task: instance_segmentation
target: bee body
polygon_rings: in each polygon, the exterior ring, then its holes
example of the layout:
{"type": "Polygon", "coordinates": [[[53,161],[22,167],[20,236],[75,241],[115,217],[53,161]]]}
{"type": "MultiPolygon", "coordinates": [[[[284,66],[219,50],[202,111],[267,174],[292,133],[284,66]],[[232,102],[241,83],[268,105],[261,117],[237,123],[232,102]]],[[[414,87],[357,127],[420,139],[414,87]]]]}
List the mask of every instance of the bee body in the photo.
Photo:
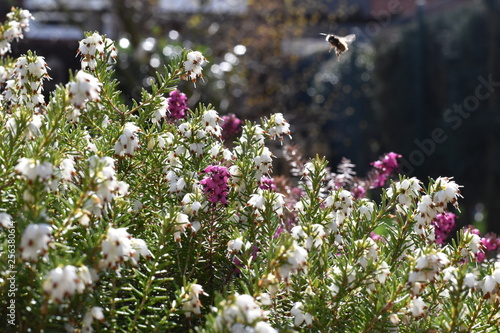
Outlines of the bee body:
{"type": "Polygon", "coordinates": [[[320,34],[326,36],[325,40],[330,44],[330,48],[329,53],[334,48],[338,59],[342,53],[347,51],[348,49],[349,44],[353,42],[355,40],[356,36],[353,34],[348,35],[344,37],[337,36],[333,34],[326,34],[322,33],[320,34]]]}

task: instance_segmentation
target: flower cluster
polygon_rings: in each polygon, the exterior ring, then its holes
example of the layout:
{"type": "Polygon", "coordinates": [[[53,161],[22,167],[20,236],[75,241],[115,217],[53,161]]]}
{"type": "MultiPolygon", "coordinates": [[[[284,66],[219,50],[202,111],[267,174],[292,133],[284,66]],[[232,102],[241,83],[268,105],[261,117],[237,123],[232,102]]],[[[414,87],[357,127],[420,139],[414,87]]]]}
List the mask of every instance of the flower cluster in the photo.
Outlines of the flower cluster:
{"type": "Polygon", "coordinates": [[[278,333],[267,321],[267,318],[264,311],[260,307],[252,296],[245,294],[240,295],[236,294],[227,302],[223,302],[222,305],[223,309],[219,311],[215,325],[218,332],[248,332],[271,333],[278,333]]]}
{"type": "Polygon", "coordinates": [[[213,110],[207,110],[203,115],[203,120],[205,128],[205,132],[206,131],[214,136],[218,138],[222,138],[222,129],[220,126],[220,124],[222,120],[218,115],[217,111],[213,110]]]}
{"type": "Polygon", "coordinates": [[[99,35],[98,33],[94,32],[93,34],[89,35],[85,38],[79,42],[79,46],[78,53],[82,55],[81,67],[83,71],[88,68],[93,71],[95,70],[98,62],[98,60],[103,61],[107,60],[111,62],[116,58],[116,49],[114,46],[114,42],[104,36],[99,35]],[[109,56],[110,59],[105,59],[109,56]]]}
{"type": "Polygon", "coordinates": [[[127,228],[117,228],[109,227],[106,236],[101,245],[101,250],[102,260],[100,264],[102,269],[110,268],[113,269],[117,269],[119,265],[126,261],[130,260],[135,266],[142,255],[142,257],[149,257],[150,253],[144,240],[134,238],[127,232],[127,228]]]}
{"type": "Polygon", "coordinates": [[[167,98],[168,108],[168,117],[175,120],[180,119],[184,119],[186,116],[186,112],[188,109],[187,101],[188,102],[187,98],[185,94],[176,89],[169,93],[169,98],[167,98]]]}
{"type": "Polygon", "coordinates": [[[437,243],[442,245],[451,233],[455,227],[455,221],[456,215],[450,212],[445,212],[440,214],[437,214],[432,223],[434,227],[435,236],[435,240],[437,243]]]}
{"type": "Polygon", "coordinates": [[[485,276],[482,282],[482,290],[483,294],[486,299],[490,299],[493,301],[500,299],[500,262],[496,262],[493,268],[493,272],[485,276]]]}
{"type": "Polygon", "coordinates": [[[67,298],[77,293],[83,293],[87,286],[92,285],[92,278],[89,269],[84,266],[78,268],[72,265],[68,265],[63,267],[58,267],[50,271],[48,277],[43,284],[43,290],[53,300],[60,303],[64,301],[67,298]]]}
{"type": "Polygon", "coordinates": [[[96,191],[88,193],[88,199],[86,202],[86,208],[96,216],[101,217],[102,209],[106,207],[106,204],[111,203],[115,198],[124,196],[128,191],[128,184],[123,181],[118,181],[116,177],[116,172],[114,166],[114,160],[110,157],[104,157],[100,158],[94,155],[89,158],[88,160],[90,168],[90,176],[93,178],[96,185],[96,191]]]}
{"type": "Polygon", "coordinates": [[[313,318],[311,314],[303,311],[303,303],[301,302],[296,302],[293,306],[290,312],[294,317],[294,324],[295,326],[299,326],[303,324],[304,323],[310,328],[312,325],[313,318]]]}
{"type": "Polygon", "coordinates": [[[96,320],[103,322],[104,321],[104,317],[103,312],[101,307],[94,306],[85,314],[83,320],[82,333],[91,333],[93,332],[92,325],[93,321],[96,320]]]}
{"type": "Polygon", "coordinates": [[[259,186],[261,189],[268,190],[275,192],[277,191],[277,188],[274,179],[269,177],[263,176],[262,175],[261,181],[261,185],[259,186]]]}
{"type": "Polygon", "coordinates": [[[3,25],[0,30],[0,57],[11,51],[11,42],[15,39],[20,39],[24,38],[23,31],[29,31],[29,20],[34,18],[28,10],[21,9],[17,9],[13,8],[11,12],[7,14],[7,21],[3,25]]]}
{"type": "Polygon", "coordinates": [[[189,292],[184,291],[184,288],[182,288],[182,294],[181,294],[183,309],[184,313],[188,319],[194,314],[201,317],[201,302],[199,296],[203,294],[207,295],[203,290],[202,286],[198,284],[191,284],[189,287],[189,292]]]}
{"type": "Polygon", "coordinates": [[[268,133],[270,138],[273,139],[277,138],[280,141],[284,140],[283,139],[283,135],[287,135],[291,138],[290,126],[281,113],[276,113],[271,116],[270,119],[268,126],[268,133]]]}
{"type": "MultiPolygon", "coordinates": [[[[99,95],[101,90],[102,85],[97,78],[90,74],[80,70],[75,76],[75,81],[68,83],[69,96],[71,104],[75,105],[75,108],[80,109],[84,108],[87,101],[99,101],[100,99],[99,95]]],[[[78,122],[78,114],[73,116],[69,117],[72,122],[78,122]]]]}
{"type": "Polygon", "coordinates": [[[196,83],[198,77],[203,78],[202,71],[202,67],[207,61],[205,57],[198,51],[192,51],[187,54],[186,58],[187,60],[183,62],[184,72],[186,73],[181,76],[185,81],[189,79],[196,83]]]}
{"type": "Polygon", "coordinates": [[[373,188],[384,186],[388,176],[398,169],[398,163],[397,159],[402,156],[392,152],[383,156],[381,159],[371,163],[377,171],[377,175],[376,179],[372,185],[373,188]]]}
{"type": "Polygon", "coordinates": [[[50,78],[47,72],[48,67],[43,57],[40,57],[30,53],[26,56],[22,56],[17,59],[13,73],[12,78],[6,82],[5,95],[5,99],[15,105],[24,105],[30,108],[45,105],[44,95],[42,94],[43,88],[43,81],[50,78]]]}
{"type": "Polygon", "coordinates": [[[417,209],[415,215],[415,219],[417,223],[414,228],[417,233],[421,235],[427,235],[430,239],[434,239],[434,230],[427,227],[431,225],[434,218],[440,213],[444,213],[449,203],[456,205],[457,203],[457,199],[460,195],[460,186],[448,178],[440,177],[439,176],[431,187],[430,194],[423,195],[420,199],[417,205],[417,209]]]}
{"type": "Polygon", "coordinates": [[[204,192],[210,202],[216,204],[220,202],[223,205],[227,203],[228,189],[228,181],[231,176],[227,168],[222,166],[216,166],[212,165],[207,167],[202,172],[207,175],[200,183],[203,186],[204,192]]]}
{"type": "Polygon", "coordinates": [[[126,155],[127,156],[132,156],[139,146],[138,132],[141,132],[141,129],[132,122],[129,122],[125,124],[123,131],[115,145],[115,155],[122,157],[126,155]]]}
{"type": "Polygon", "coordinates": [[[24,178],[31,182],[36,181],[34,180],[47,181],[52,178],[54,172],[53,167],[51,163],[47,161],[42,162],[39,160],[37,160],[24,157],[19,159],[18,163],[15,168],[15,172],[19,174],[24,178]]]}
{"type": "Polygon", "coordinates": [[[282,280],[287,284],[289,283],[290,277],[292,273],[302,272],[306,269],[307,265],[308,251],[301,246],[295,241],[293,243],[286,251],[283,255],[284,260],[277,270],[276,275],[278,279],[282,280]]]}
{"type": "Polygon", "coordinates": [[[37,261],[38,257],[42,257],[46,255],[48,251],[49,245],[51,238],[52,230],[51,226],[47,224],[42,223],[40,224],[29,224],[23,233],[19,247],[22,259],[26,261],[37,261]]]}
{"type": "Polygon", "coordinates": [[[408,282],[411,286],[411,292],[415,295],[419,295],[428,283],[434,281],[434,280],[439,272],[450,263],[448,256],[444,252],[438,251],[432,251],[426,254],[419,249],[418,248],[416,255],[414,270],[409,275],[408,282]]]}
{"type": "Polygon", "coordinates": [[[236,138],[241,132],[242,131],[243,121],[238,118],[233,114],[229,114],[222,117],[222,139],[225,141],[236,138]]]}

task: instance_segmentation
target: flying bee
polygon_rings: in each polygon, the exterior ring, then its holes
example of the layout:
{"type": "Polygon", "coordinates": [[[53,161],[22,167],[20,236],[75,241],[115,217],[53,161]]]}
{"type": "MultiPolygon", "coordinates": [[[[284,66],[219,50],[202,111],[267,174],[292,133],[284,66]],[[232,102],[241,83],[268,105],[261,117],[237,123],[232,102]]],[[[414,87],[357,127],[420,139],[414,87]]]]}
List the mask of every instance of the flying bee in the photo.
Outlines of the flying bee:
{"type": "Polygon", "coordinates": [[[319,34],[322,35],[326,36],[325,40],[330,44],[330,48],[329,53],[333,49],[335,49],[337,57],[338,60],[341,54],[341,53],[346,52],[348,49],[348,45],[352,43],[356,38],[355,34],[350,34],[344,37],[337,36],[333,34],[329,34],[321,33],[319,34]]]}

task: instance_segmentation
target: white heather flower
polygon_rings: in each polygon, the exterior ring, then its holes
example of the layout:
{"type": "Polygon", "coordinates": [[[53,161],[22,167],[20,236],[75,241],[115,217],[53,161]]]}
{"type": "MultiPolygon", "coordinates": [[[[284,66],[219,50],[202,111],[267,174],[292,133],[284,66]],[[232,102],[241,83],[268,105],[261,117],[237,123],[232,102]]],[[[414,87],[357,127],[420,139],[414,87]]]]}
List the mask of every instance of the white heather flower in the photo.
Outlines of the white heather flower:
{"type": "Polygon", "coordinates": [[[436,180],[432,189],[432,192],[434,192],[433,201],[439,206],[445,207],[447,203],[451,203],[458,208],[457,199],[460,195],[460,187],[456,182],[451,180],[453,178],[444,177],[440,177],[436,179],[436,180]]]}
{"type": "Polygon", "coordinates": [[[294,317],[294,325],[299,327],[302,323],[306,322],[304,323],[309,327],[311,327],[313,318],[311,314],[303,312],[303,306],[302,302],[296,302],[292,308],[290,312],[294,317]]]}
{"type": "Polygon", "coordinates": [[[7,17],[7,21],[4,25],[5,30],[0,36],[0,57],[7,53],[11,51],[11,47],[10,43],[15,39],[22,39],[24,36],[22,31],[29,31],[29,20],[34,18],[28,10],[14,10],[6,15],[7,17]]]}
{"type": "Polygon", "coordinates": [[[237,238],[232,240],[231,239],[228,243],[227,249],[229,253],[233,255],[239,252],[244,244],[242,238],[240,237],[237,238]]]}
{"type": "Polygon", "coordinates": [[[231,165],[228,170],[231,175],[230,182],[231,180],[232,185],[234,185],[234,189],[237,193],[238,192],[244,191],[246,187],[245,182],[242,176],[243,176],[240,168],[236,165],[231,165]]]}
{"type": "Polygon", "coordinates": [[[449,260],[447,256],[444,252],[433,250],[429,254],[424,254],[422,250],[418,248],[416,255],[419,257],[416,259],[414,271],[410,272],[409,276],[408,281],[413,287],[413,293],[418,295],[421,291],[420,287],[422,283],[427,283],[435,280],[436,275],[449,264],[449,260]]]}
{"type": "Polygon", "coordinates": [[[85,286],[78,274],[78,271],[76,267],[71,265],[68,265],[64,267],[58,267],[50,271],[48,278],[44,281],[43,285],[43,289],[46,294],[50,296],[50,298],[59,303],[63,302],[65,298],[69,297],[77,293],[81,293],[85,290],[85,286]]]}
{"type": "Polygon", "coordinates": [[[173,234],[174,240],[180,244],[181,240],[181,233],[184,233],[187,227],[191,227],[191,223],[189,219],[188,215],[181,213],[177,213],[174,217],[174,224],[175,222],[174,228],[174,232],[173,234]]]}
{"type": "Polygon", "coordinates": [[[414,231],[418,234],[423,235],[428,228],[435,216],[442,210],[437,206],[430,195],[423,195],[420,199],[417,205],[417,209],[415,213],[415,221],[417,222],[414,227],[414,231]]]}
{"type": "Polygon", "coordinates": [[[109,268],[116,269],[122,263],[130,259],[133,264],[137,264],[137,261],[141,255],[144,256],[149,256],[150,253],[147,246],[143,240],[133,238],[127,231],[126,228],[117,228],[109,227],[105,238],[101,244],[101,251],[102,259],[100,264],[102,268],[109,268]]]}
{"type": "Polygon", "coordinates": [[[207,110],[203,115],[203,123],[207,132],[218,138],[222,138],[222,129],[220,125],[222,121],[222,120],[218,115],[217,111],[213,110],[207,110]]]}
{"type": "Polygon", "coordinates": [[[499,284],[500,286],[500,262],[496,262],[495,265],[495,269],[492,275],[497,284],[499,284]]]}
{"type": "Polygon", "coordinates": [[[384,284],[387,278],[390,274],[390,269],[388,265],[385,261],[382,261],[379,265],[376,277],[379,283],[384,284]]]}
{"type": "Polygon", "coordinates": [[[477,276],[473,273],[467,273],[464,278],[464,284],[469,288],[475,288],[477,283],[477,276]]]}
{"type": "Polygon", "coordinates": [[[115,145],[115,155],[122,156],[126,155],[131,157],[135,151],[139,147],[138,132],[141,132],[141,129],[132,122],[129,122],[125,124],[123,132],[120,136],[118,140],[115,145]]]}
{"type": "Polygon", "coordinates": [[[425,303],[421,297],[415,297],[411,302],[410,306],[410,310],[413,316],[416,317],[420,317],[424,315],[424,311],[428,308],[427,307],[425,304],[425,303]]]}
{"type": "Polygon", "coordinates": [[[4,84],[8,79],[11,75],[8,71],[6,67],[2,66],[0,66],[0,84],[4,84]]]}
{"type": "Polygon", "coordinates": [[[104,321],[104,315],[101,307],[97,307],[95,306],[90,309],[84,316],[83,320],[82,333],[92,333],[93,331],[92,326],[93,320],[104,321]]]}
{"type": "Polygon", "coordinates": [[[278,333],[266,321],[267,319],[265,313],[255,301],[253,297],[245,294],[241,295],[236,294],[231,300],[231,302],[226,301],[222,303],[225,306],[216,318],[216,327],[218,332],[223,332],[227,331],[236,333],[245,332],[278,333]]]}
{"type": "Polygon", "coordinates": [[[367,264],[371,261],[376,261],[378,258],[378,246],[372,238],[368,237],[368,238],[354,241],[354,245],[359,249],[362,250],[362,255],[358,261],[359,264],[364,268],[366,268],[367,264]]]}
{"type": "Polygon", "coordinates": [[[0,212],[0,226],[4,228],[11,228],[14,226],[13,224],[11,215],[10,215],[6,213],[0,212]]]}
{"type": "Polygon", "coordinates": [[[42,224],[29,224],[24,231],[21,239],[20,246],[20,250],[22,259],[26,261],[36,261],[39,256],[43,256],[47,253],[49,244],[51,240],[51,236],[52,230],[50,225],[41,223],[42,224]]]}
{"type": "Polygon", "coordinates": [[[288,122],[286,121],[281,113],[277,113],[272,115],[270,121],[270,126],[272,126],[268,129],[268,133],[271,139],[279,138],[277,139],[282,142],[283,136],[284,135],[288,135],[291,139],[290,130],[290,126],[288,122]]]}
{"type": "Polygon", "coordinates": [[[298,272],[303,270],[307,264],[307,260],[308,256],[307,250],[302,247],[298,245],[298,244],[294,239],[292,246],[286,251],[285,256],[287,260],[281,267],[280,265],[278,275],[282,279],[287,283],[291,273],[298,272]]]}
{"type": "Polygon", "coordinates": [[[90,74],[80,70],[75,76],[75,81],[68,83],[69,93],[70,102],[78,109],[82,109],[87,101],[100,101],[99,95],[101,90],[102,85],[97,78],[90,74]]]}
{"type": "Polygon", "coordinates": [[[256,170],[255,177],[257,181],[260,181],[263,175],[267,175],[272,169],[272,157],[274,156],[268,147],[263,147],[261,152],[260,155],[259,155],[254,158],[254,162],[256,170]]]}
{"type": "Polygon", "coordinates": [[[205,57],[203,56],[201,52],[197,51],[192,51],[187,54],[187,60],[183,64],[184,69],[186,73],[183,77],[183,79],[187,80],[189,79],[196,83],[197,77],[202,77],[202,67],[207,61],[205,57]]]}
{"type": "Polygon", "coordinates": [[[482,287],[483,295],[486,296],[490,295],[498,290],[498,286],[499,284],[495,281],[494,277],[490,275],[486,275],[483,280],[482,283],[482,287]]]}
{"type": "Polygon", "coordinates": [[[160,120],[166,118],[168,106],[168,99],[162,96],[160,98],[161,101],[153,113],[153,117],[151,118],[151,122],[159,124],[160,120]]]}
{"type": "Polygon", "coordinates": [[[272,327],[268,322],[262,321],[260,321],[255,324],[255,333],[278,333],[278,331],[273,328],[272,327]]]}
{"type": "Polygon", "coordinates": [[[43,57],[39,57],[32,55],[19,57],[17,60],[13,71],[12,80],[7,81],[5,92],[5,99],[17,105],[23,104],[30,108],[37,106],[44,105],[44,97],[42,93],[43,87],[43,80],[51,78],[47,73],[47,65],[43,57]]]}
{"type": "Polygon", "coordinates": [[[134,251],[133,252],[131,258],[130,256],[131,262],[135,265],[137,265],[138,261],[139,260],[141,256],[147,258],[151,256],[151,252],[149,250],[145,241],[141,239],[132,238],[131,241],[131,245],[134,251]]]}
{"type": "Polygon", "coordinates": [[[256,146],[260,146],[264,144],[265,138],[264,133],[265,135],[265,132],[261,126],[256,124],[254,125],[246,126],[248,125],[243,126],[242,130],[242,134],[240,140],[243,144],[244,143],[250,142],[255,143],[256,146]]]}
{"type": "Polygon", "coordinates": [[[76,175],[76,170],[74,166],[75,164],[74,160],[70,158],[67,158],[62,160],[59,167],[61,174],[62,179],[67,180],[65,181],[70,181],[73,176],[76,175]]]}
{"type": "Polygon", "coordinates": [[[480,236],[476,234],[471,233],[469,229],[464,229],[463,233],[464,247],[461,251],[462,255],[465,256],[469,255],[473,257],[474,258],[476,258],[479,252],[483,252],[483,247],[480,236]]]}
{"type": "MultiPolygon", "coordinates": [[[[395,182],[396,193],[398,194],[398,198],[399,204],[405,206],[409,206],[413,203],[415,198],[417,198],[419,194],[422,189],[420,182],[417,178],[414,177],[409,179],[405,179],[401,182],[395,182]]],[[[387,192],[389,197],[392,197],[393,188],[391,187],[387,192]]]]}
{"type": "Polygon", "coordinates": [[[442,275],[443,273],[443,280],[451,282],[453,285],[457,285],[457,279],[458,269],[455,267],[451,266],[444,269],[443,270],[442,275]]]}
{"type": "Polygon", "coordinates": [[[91,170],[90,176],[94,178],[94,182],[98,185],[95,194],[98,200],[95,203],[100,205],[110,203],[113,199],[127,195],[129,185],[122,181],[118,181],[116,178],[114,166],[114,160],[110,157],[107,156],[100,158],[96,155],[89,157],[90,172],[91,170]]]}
{"type": "Polygon", "coordinates": [[[375,206],[375,204],[367,199],[364,198],[357,201],[362,204],[358,209],[360,214],[360,217],[364,217],[364,219],[369,220],[371,220],[374,210],[375,206]]]}
{"type": "Polygon", "coordinates": [[[81,65],[83,70],[88,67],[92,70],[94,70],[97,64],[96,57],[102,57],[104,54],[104,49],[105,45],[102,36],[94,32],[92,35],[84,39],[79,42],[79,47],[78,51],[82,56],[82,61],[81,65]]]}
{"type": "Polygon", "coordinates": [[[263,292],[258,299],[262,305],[271,306],[273,303],[271,295],[269,293],[263,292]]]}
{"type": "Polygon", "coordinates": [[[265,208],[265,198],[262,192],[259,188],[258,193],[251,194],[249,201],[247,202],[247,206],[251,207],[255,210],[261,210],[265,208]]]}
{"type": "Polygon", "coordinates": [[[203,290],[202,286],[198,284],[191,284],[188,293],[185,292],[183,287],[182,289],[183,291],[182,295],[183,301],[183,310],[187,318],[190,318],[192,314],[199,316],[201,316],[201,302],[198,297],[202,294],[207,295],[203,290]]]}

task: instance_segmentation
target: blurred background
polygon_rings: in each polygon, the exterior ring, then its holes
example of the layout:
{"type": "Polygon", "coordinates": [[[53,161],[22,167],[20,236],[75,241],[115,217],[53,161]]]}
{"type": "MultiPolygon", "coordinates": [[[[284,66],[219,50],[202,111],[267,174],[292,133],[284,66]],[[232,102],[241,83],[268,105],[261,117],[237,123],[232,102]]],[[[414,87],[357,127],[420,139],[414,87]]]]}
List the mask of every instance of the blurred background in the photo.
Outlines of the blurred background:
{"type": "Polygon", "coordinates": [[[500,234],[500,0],[265,0],[30,0],[18,1],[0,0],[0,15],[3,22],[12,5],[30,9],[36,19],[23,40],[12,45],[14,56],[33,50],[46,58],[53,80],[48,84],[67,83],[69,69],[79,69],[80,65],[76,52],[84,31],[99,31],[115,41],[119,52],[117,74],[125,99],[138,98],[142,87],[147,88],[156,71],[185,47],[201,51],[209,61],[204,70],[204,82],[199,81],[195,90],[192,83],[181,82],[179,89],[188,95],[190,106],[194,108],[198,102],[210,103],[222,114],[234,113],[237,117],[253,120],[280,111],[292,126],[293,139],[308,158],[317,154],[326,156],[334,170],[342,157],[350,158],[361,177],[382,154],[393,151],[402,155],[402,172],[427,182],[427,177],[454,176],[456,182],[463,185],[459,226],[474,224],[483,232],[490,231],[500,234]],[[356,34],[357,39],[338,60],[320,33],[356,34]]]}

